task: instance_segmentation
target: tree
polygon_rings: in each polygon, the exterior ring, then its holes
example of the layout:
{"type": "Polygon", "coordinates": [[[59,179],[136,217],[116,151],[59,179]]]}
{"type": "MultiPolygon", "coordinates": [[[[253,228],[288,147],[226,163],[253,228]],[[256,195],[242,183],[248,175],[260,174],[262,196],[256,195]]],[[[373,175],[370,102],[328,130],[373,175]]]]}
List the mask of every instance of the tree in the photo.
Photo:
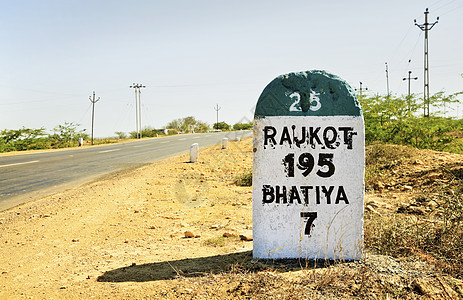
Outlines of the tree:
{"type": "Polygon", "coordinates": [[[167,124],[166,127],[168,129],[173,129],[177,131],[180,131],[181,123],[181,119],[176,119],[172,121],[167,124]]]}
{"type": "Polygon", "coordinates": [[[184,118],[174,120],[168,123],[166,127],[168,129],[173,129],[177,131],[182,132],[188,133],[189,132],[206,132],[210,130],[210,128],[208,124],[204,122],[196,120],[193,116],[189,116],[184,118]]]}
{"type": "Polygon", "coordinates": [[[231,127],[231,126],[223,121],[222,122],[216,123],[213,124],[213,128],[216,129],[224,131],[229,131],[231,127]]]}
{"type": "Polygon", "coordinates": [[[423,107],[423,100],[414,95],[397,97],[391,96],[390,97],[377,95],[372,97],[359,97],[359,101],[361,102],[365,121],[365,136],[366,142],[380,141],[390,143],[411,145],[415,147],[432,149],[437,150],[443,150],[454,141],[454,136],[450,133],[461,129],[461,125],[453,121],[449,118],[442,117],[442,107],[449,103],[457,102],[456,96],[461,93],[446,95],[442,92],[439,92],[430,97],[431,105],[435,108],[434,113],[427,117],[423,117],[422,111],[423,107]]]}
{"type": "Polygon", "coordinates": [[[44,128],[34,129],[27,128],[23,127],[23,128],[16,130],[2,130],[0,133],[0,152],[15,151],[20,151],[34,149],[42,149],[48,147],[48,142],[44,128]]]}
{"type": "Polygon", "coordinates": [[[61,146],[71,146],[72,142],[76,142],[79,138],[88,139],[89,135],[85,133],[86,129],[80,130],[76,129],[81,125],[73,122],[65,122],[65,124],[63,125],[59,125],[53,129],[54,133],[54,135],[49,137],[53,138],[62,144],[64,144],[61,146]]]}
{"type": "Polygon", "coordinates": [[[233,129],[236,130],[247,130],[252,129],[253,125],[252,121],[247,123],[236,123],[233,125],[233,129]]]}
{"type": "Polygon", "coordinates": [[[114,133],[116,134],[118,139],[125,139],[127,138],[127,134],[125,132],[121,132],[119,131],[114,133]]]}
{"type": "Polygon", "coordinates": [[[206,123],[201,121],[197,121],[196,125],[195,126],[195,132],[209,132],[211,128],[210,128],[209,124],[206,123]]]}

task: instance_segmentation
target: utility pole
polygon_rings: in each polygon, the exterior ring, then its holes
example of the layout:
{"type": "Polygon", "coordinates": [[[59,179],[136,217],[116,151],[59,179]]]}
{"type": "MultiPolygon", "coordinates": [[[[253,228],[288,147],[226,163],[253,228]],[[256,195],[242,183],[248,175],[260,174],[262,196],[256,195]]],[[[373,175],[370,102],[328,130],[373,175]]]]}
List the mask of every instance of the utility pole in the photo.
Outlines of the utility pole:
{"type": "Polygon", "coordinates": [[[136,115],[136,125],[137,139],[142,137],[141,134],[142,129],[141,126],[141,102],[140,98],[141,94],[141,88],[143,88],[147,87],[141,84],[137,84],[133,83],[133,85],[129,87],[132,88],[134,88],[135,92],[136,115]],[[137,97],[137,93],[138,95],[138,100],[137,97]]]}
{"type": "Polygon", "coordinates": [[[411,103],[410,105],[411,97],[411,83],[410,85],[411,80],[418,80],[418,77],[411,78],[411,75],[412,71],[408,71],[408,78],[403,78],[403,80],[408,80],[408,109],[410,112],[411,108],[411,103]]]}
{"type": "Polygon", "coordinates": [[[434,23],[428,23],[428,16],[429,12],[427,7],[424,13],[425,17],[425,23],[421,24],[417,24],[415,19],[414,21],[415,25],[425,32],[424,49],[424,99],[423,97],[424,103],[424,117],[428,117],[430,116],[429,83],[429,59],[428,36],[428,32],[438,23],[439,17],[437,19],[434,23]]]}
{"type": "Polygon", "coordinates": [[[139,106],[138,104],[139,110],[139,124],[140,134],[140,138],[142,138],[142,114],[141,97],[141,88],[145,88],[146,87],[140,84],[139,83],[138,92],[138,96],[139,106]]]}
{"type": "Polygon", "coordinates": [[[135,105],[136,111],[136,137],[138,140],[139,136],[139,130],[138,111],[138,107],[137,90],[137,84],[136,86],[135,83],[129,88],[134,88],[135,94],[135,101],[136,107],[135,105]]]}
{"type": "Polygon", "coordinates": [[[388,98],[390,94],[389,87],[389,81],[388,70],[388,66],[387,62],[385,63],[386,69],[385,71],[386,73],[387,89],[387,96],[388,98]]]}
{"type": "Polygon", "coordinates": [[[218,113],[221,108],[220,108],[218,104],[214,107],[214,111],[215,109],[217,113],[216,116],[217,114],[216,130],[218,130],[219,125],[219,121],[217,120],[219,120],[218,113]]]}
{"type": "Polygon", "coordinates": [[[360,85],[359,89],[355,89],[355,91],[359,91],[359,95],[361,99],[362,96],[362,90],[368,90],[368,88],[366,88],[362,89],[362,82],[358,82],[360,83],[360,85]]]}
{"type": "Polygon", "coordinates": [[[95,91],[93,91],[93,99],[91,95],[89,98],[92,103],[92,130],[91,141],[91,145],[95,144],[94,143],[94,111],[95,103],[99,101],[100,99],[100,97],[97,98],[99,99],[95,99],[95,91]]]}

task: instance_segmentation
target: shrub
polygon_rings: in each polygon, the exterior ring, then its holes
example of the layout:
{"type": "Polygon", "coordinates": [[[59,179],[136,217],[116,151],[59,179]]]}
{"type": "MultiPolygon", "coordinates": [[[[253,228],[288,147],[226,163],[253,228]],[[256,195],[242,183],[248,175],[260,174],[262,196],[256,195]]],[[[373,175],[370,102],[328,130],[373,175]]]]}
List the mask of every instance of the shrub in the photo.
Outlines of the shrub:
{"type": "Polygon", "coordinates": [[[235,180],[235,184],[239,186],[252,186],[252,169],[248,169],[248,170],[237,176],[237,177],[235,180]]]}
{"type": "Polygon", "coordinates": [[[233,129],[236,130],[247,130],[252,129],[253,125],[253,123],[251,122],[247,123],[237,123],[233,125],[233,129]]]}
{"type": "Polygon", "coordinates": [[[116,134],[118,139],[125,139],[127,138],[127,134],[125,132],[121,132],[119,131],[114,133],[116,134]]]}

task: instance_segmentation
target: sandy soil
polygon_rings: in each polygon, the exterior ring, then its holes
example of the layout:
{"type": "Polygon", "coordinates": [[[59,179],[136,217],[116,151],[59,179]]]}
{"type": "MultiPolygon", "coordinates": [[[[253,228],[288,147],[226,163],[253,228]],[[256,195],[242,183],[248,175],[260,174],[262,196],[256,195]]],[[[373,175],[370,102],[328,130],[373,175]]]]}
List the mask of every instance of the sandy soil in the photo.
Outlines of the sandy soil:
{"type": "Polygon", "coordinates": [[[201,150],[198,163],[190,163],[187,155],[170,158],[130,172],[116,174],[84,186],[25,204],[4,212],[0,213],[0,298],[55,298],[74,297],[89,298],[93,296],[100,298],[145,295],[143,291],[160,288],[164,285],[162,280],[176,277],[183,264],[197,264],[197,272],[206,272],[214,266],[217,259],[222,261],[219,267],[229,265],[222,260],[235,261],[240,259],[242,253],[249,255],[252,248],[252,241],[242,241],[238,235],[252,236],[251,203],[251,188],[233,185],[234,177],[252,164],[251,139],[242,142],[232,142],[224,151],[219,145],[201,150]],[[134,271],[130,277],[119,276],[124,267],[141,266],[145,264],[155,271],[147,273],[134,271]],[[97,282],[98,277],[110,271],[115,280],[125,283],[97,282]],[[185,238],[185,231],[193,233],[196,238],[185,238]],[[223,243],[223,233],[233,235],[223,243]]]}
{"type": "MultiPolygon", "coordinates": [[[[238,142],[230,142],[228,149],[221,149],[220,145],[201,149],[198,162],[188,163],[189,157],[184,155],[166,159],[139,169],[111,175],[89,184],[28,203],[0,213],[0,299],[54,299],[71,298],[122,299],[177,298],[222,299],[303,298],[311,295],[316,298],[339,298],[348,295],[353,298],[368,285],[367,291],[362,297],[375,298],[375,286],[389,285],[393,289],[409,291],[411,296],[440,298],[459,297],[456,288],[462,282],[455,279],[435,275],[435,271],[424,263],[404,261],[368,253],[365,263],[348,263],[326,268],[295,268],[281,263],[276,267],[269,268],[264,263],[252,261],[252,198],[251,187],[240,187],[234,184],[234,178],[252,166],[252,140],[248,138],[238,142]],[[437,291],[422,292],[428,286],[437,286],[437,291]]],[[[392,184],[380,183],[381,193],[374,191],[367,194],[366,203],[370,212],[395,211],[400,202],[409,201],[411,190],[398,187],[406,181],[392,184]],[[383,196],[388,193],[395,193],[386,198],[396,200],[388,203],[383,196]]],[[[414,165],[425,169],[427,160],[414,165]]]]}

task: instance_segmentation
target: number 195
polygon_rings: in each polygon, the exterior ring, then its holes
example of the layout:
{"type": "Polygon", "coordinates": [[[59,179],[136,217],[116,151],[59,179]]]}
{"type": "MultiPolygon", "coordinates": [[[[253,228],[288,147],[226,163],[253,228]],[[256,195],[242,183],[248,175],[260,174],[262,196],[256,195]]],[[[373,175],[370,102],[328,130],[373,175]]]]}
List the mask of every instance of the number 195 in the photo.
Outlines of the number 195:
{"type": "MultiPolygon", "coordinates": [[[[333,158],[334,154],[330,153],[320,153],[319,155],[317,164],[319,167],[316,173],[319,176],[324,178],[329,177],[333,175],[335,171],[335,166],[333,163],[333,158]]],[[[297,168],[301,170],[304,177],[308,176],[314,168],[315,164],[315,160],[311,153],[302,153],[297,160],[297,168]]],[[[285,166],[285,171],[288,177],[294,177],[294,173],[296,161],[294,153],[289,153],[284,157],[283,162],[285,166]]]]}

